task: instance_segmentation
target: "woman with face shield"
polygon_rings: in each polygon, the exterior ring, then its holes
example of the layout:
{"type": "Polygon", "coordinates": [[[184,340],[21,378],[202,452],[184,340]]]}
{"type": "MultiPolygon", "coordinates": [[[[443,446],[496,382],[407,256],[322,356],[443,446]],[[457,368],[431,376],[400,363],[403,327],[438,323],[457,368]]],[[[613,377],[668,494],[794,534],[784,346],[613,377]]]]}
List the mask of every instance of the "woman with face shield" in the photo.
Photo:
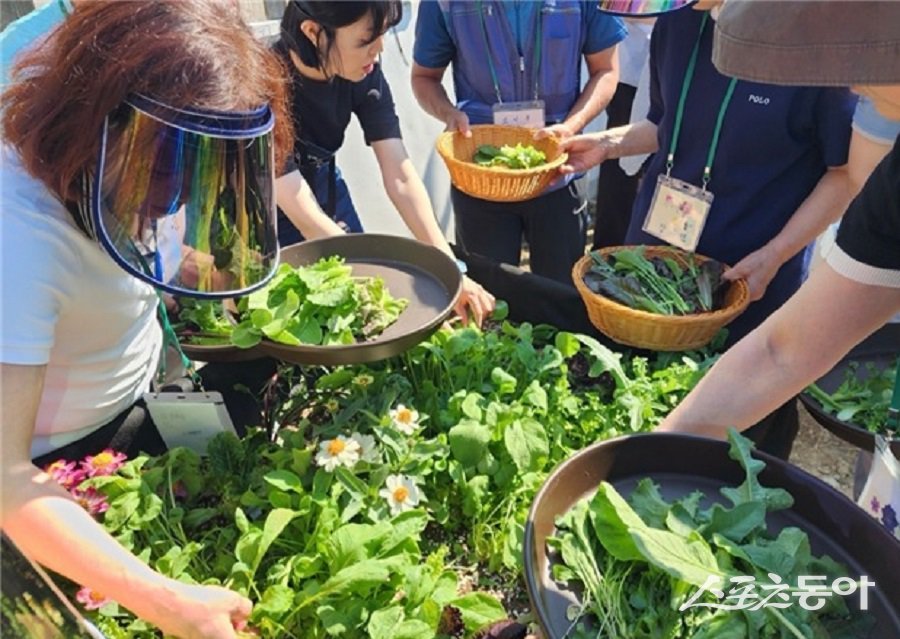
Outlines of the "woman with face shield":
{"type": "MultiPolygon", "coordinates": [[[[281,23],[281,37],[274,49],[291,73],[293,114],[298,136],[285,174],[277,180],[280,245],[347,232],[364,231],[347,186],[335,163],[335,156],[342,144],[352,116],[359,120],[366,142],[376,155],[385,191],[413,235],[422,242],[432,245],[456,259],[437,222],[427,192],[405,149],[392,96],[379,62],[385,32],[400,21],[403,9],[400,0],[352,2],[289,1],[281,23]]],[[[464,276],[462,293],[456,311],[465,320],[469,311],[478,323],[494,309],[494,298],[477,283],[464,276]]],[[[465,263],[456,261],[465,274],[465,263]]]]}
{"type": "Polygon", "coordinates": [[[156,374],[164,339],[157,318],[161,292],[211,298],[230,297],[262,287],[277,263],[273,173],[292,137],[280,62],[253,37],[232,0],[160,0],[138,3],[80,0],[71,16],[41,44],[18,58],[3,98],[2,225],[0,232],[0,276],[2,280],[0,359],[0,414],[2,418],[2,529],[24,553],[75,582],[111,597],[167,634],[179,637],[233,638],[250,613],[250,601],[223,588],[185,584],[156,573],[103,531],[83,509],[38,468],[72,447],[97,453],[111,445],[130,454],[157,449],[162,443],[150,420],[141,419],[140,399],[156,374]]]}

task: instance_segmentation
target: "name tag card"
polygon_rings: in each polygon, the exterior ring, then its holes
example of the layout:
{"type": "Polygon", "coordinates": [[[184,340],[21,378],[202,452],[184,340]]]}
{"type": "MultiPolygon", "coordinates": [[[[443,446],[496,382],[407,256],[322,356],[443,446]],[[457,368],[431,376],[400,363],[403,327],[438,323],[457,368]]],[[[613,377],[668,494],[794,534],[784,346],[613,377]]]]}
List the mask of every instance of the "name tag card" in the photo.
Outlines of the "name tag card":
{"type": "Polygon", "coordinates": [[[687,251],[694,251],[698,243],[714,197],[711,192],[678,179],[665,175],[660,175],[649,209],[642,228],[647,233],[665,241],[670,244],[687,251]]]}
{"type": "Polygon", "coordinates": [[[492,106],[494,124],[498,125],[517,126],[532,128],[544,128],[546,123],[545,116],[545,105],[543,100],[536,100],[532,101],[499,103],[492,106]]]}
{"type": "Polygon", "coordinates": [[[234,427],[226,408],[221,394],[217,392],[162,392],[160,393],[144,393],[143,399],[153,421],[167,448],[182,447],[189,448],[202,455],[206,454],[207,444],[216,435],[223,432],[235,433],[234,427]]]}

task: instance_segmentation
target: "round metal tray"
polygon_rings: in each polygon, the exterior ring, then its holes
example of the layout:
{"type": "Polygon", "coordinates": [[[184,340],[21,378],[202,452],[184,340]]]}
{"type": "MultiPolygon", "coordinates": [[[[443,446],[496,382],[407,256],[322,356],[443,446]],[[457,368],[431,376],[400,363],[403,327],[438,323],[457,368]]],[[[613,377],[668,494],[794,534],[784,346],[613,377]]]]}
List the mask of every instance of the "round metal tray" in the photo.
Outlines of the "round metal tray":
{"type": "MultiPolygon", "coordinates": [[[[551,579],[551,566],[555,559],[547,553],[546,538],[556,533],[555,520],[583,498],[593,495],[601,481],[609,481],[624,496],[628,496],[641,478],[648,477],[658,483],[663,497],[669,500],[680,498],[695,490],[702,490],[710,504],[721,499],[719,487],[740,485],[745,476],[743,469],[728,456],[728,443],[687,435],[665,434],[639,434],[602,442],[582,450],[553,471],[536,496],[526,523],[524,545],[526,585],[532,606],[547,639],[563,639],[571,624],[566,615],[569,606],[578,602],[578,593],[551,579]]],[[[770,514],[767,518],[770,530],[775,532],[786,526],[796,526],[808,533],[813,554],[827,554],[847,567],[849,576],[867,576],[877,584],[869,593],[868,612],[876,622],[867,639],[895,639],[900,633],[900,544],[888,531],[845,496],[818,479],[794,466],[763,453],[754,452],[754,456],[766,462],[766,467],[758,478],[762,485],[787,489],[796,501],[791,509],[770,514]]]]}
{"type": "MultiPolygon", "coordinates": [[[[816,382],[821,389],[827,393],[832,393],[844,382],[845,376],[851,362],[859,362],[858,373],[862,376],[867,374],[867,364],[872,364],[882,370],[895,362],[900,354],[900,323],[891,323],[886,325],[871,335],[854,348],[833,368],[816,382]]],[[[874,435],[863,427],[839,420],[833,415],[826,412],[818,401],[807,392],[802,392],[799,399],[815,420],[838,437],[851,444],[867,451],[874,451],[874,435]]],[[[900,439],[894,439],[890,445],[894,455],[900,457],[900,439]]]]}
{"type": "Polygon", "coordinates": [[[392,296],[408,300],[408,304],[395,323],[374,339],[357,344],[325,346],[288,346],[265,339],[258,346],[260,353],[292,363],[318,365],[339,365],[371,362],[398,355],[426,339],[445,321],[452,311],[460,294],[463,276],[452,259],[436,248],[404,237],[367,233],[343,235],[299,243],[282,249],[280,257],[282,262],[297,266],[308,265],[322,258],[337,255],[343,257],[356,276],[380,276],[392,296]]]}
{"type": "Polygon", "coordinates": [[[258,346],[245,349],[230,345],[195,345],[184,342],[180,342],[181,349],[188,358],[195,361],[200,361],[210,363],[251,361],[264,357],[265,355],[258,346]]]}

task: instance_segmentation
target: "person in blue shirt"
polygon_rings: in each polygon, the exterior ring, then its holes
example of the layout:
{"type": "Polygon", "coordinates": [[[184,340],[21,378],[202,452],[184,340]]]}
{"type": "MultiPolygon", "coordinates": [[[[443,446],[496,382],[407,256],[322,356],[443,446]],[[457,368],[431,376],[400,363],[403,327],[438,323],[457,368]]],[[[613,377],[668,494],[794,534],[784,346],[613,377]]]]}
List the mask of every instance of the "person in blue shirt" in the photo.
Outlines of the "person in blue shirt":
{"type": "MultiPolygon", "coordinates": [[[[494,122],[494,106],[504,108],[541,99],[548,131],[567,137],[579,132],[604,109],[612,97],[619,76],[615,45],[627,36],[622,20],[598,12],[596,3],[573,0],[549,0],[534,2],[488,0],[476,2],[445,0],[437,2],[422,0],[417,16],[412,85],[416,98],[424,110],[453,130],[470,135],[469,126],[494,122]],[[452,63],[456,103],[451,102],[440,82],[452,63]],[[587,63],[588,80],[581,88],[581,58],[587,63]]],[[[572,264],[585,252],[584,202],[571,178],[552,184],[544,194],[529,201],[509,203],[488,202],[452,189],[457,244],[470,253],[480,254],[508,264],[519,265],[523,234],[530,248],[531,271],[568,284],[572,264]]]]}
{"type": "MultiPolygon", "coordinates": [[[[571,156],[564,172],[579,171],[608,158],[658,151],[650,160],[634,206],[626,244],[660,244],[664,241],[642,230],[659,180],[671,162],[671,176],[700,187],[719,116],[724,113],[707,187],[714,197],[695,251],[733,266],[724,275],[730,279],[746,278],[753,303],[729,326],[728,347],[736,342],[776,310],[802,285],[813,240],[844,212],[851,198],[846,167],[855,97],[845,88],[821,88],[771,85],[736,80],[730,100],[725,100],[732,80],[718,72],[711,61],[714,23],[709,11],[683,10],[658,18],[651,41],[651,106],[646,120],[616,129],[570,139],[563,144],[571,156]],[[679,109],[683,119],[674,157],[670,157],[679,109]],[[688,73],[695,44],[698,50],[693,74],[688,73]],[[678,106],[684,92],[683,110],[678,106]]],[[[796,405],[790,402],[766,423],[788,422],[788,427],[771,428],[779,440],[768,445],[762,434],[760,447],[786,458],[796,431],[796,405]]]]}

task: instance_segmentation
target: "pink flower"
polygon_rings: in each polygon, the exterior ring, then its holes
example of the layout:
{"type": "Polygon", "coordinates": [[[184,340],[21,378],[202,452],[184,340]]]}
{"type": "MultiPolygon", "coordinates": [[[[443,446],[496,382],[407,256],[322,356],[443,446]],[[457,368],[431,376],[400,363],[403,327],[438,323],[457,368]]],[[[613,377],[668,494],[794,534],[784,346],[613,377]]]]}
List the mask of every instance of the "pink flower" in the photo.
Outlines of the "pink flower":
{"type": "Polygon", "coordinates": [[[55,481],[65,489],[71,490],[79,485],[86,477],[85,471],[77,467],[77,463],[73,461],[69,462],[65,460],[57,460],[46,467],[45,472],[55,481]]]}
{"type": "Polygon", "coordinates": [[[84,606],[86,610],[96,610],[107,604],[112,602],[112,600],[97,592],[88,587],[83,587],[76,593],[76,600],[84,606]]]}
{"type": "Polygon", "coordinates": [[[92,515],[97,515],[107,511],[109,507],[106,496],[98,492],[93,488],[89,488],[83,491],[81,490],[73,490],[72,494],[79,504],[92,515]]]}
{"type": "Polygon", "coordinates": [[[94,456],[87,456],[81,464],[82,469],[89,477],[104,476],[113,474],[122,466],[127,457],[125,454],[113,451],[112,449],[107,449],[94,456]]]}

